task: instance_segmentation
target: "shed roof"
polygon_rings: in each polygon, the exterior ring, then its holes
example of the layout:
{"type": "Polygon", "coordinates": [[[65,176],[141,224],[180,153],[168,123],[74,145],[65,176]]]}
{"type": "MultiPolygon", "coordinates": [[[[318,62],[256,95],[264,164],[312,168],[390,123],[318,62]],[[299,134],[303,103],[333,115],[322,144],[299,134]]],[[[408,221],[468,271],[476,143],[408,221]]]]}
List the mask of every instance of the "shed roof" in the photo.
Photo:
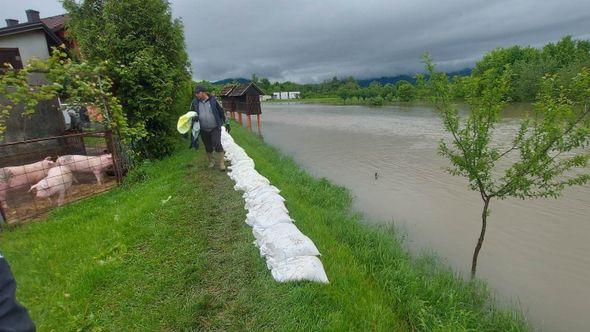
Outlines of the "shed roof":
{"type": "Polygon", "coordinates": [[[251,82],[252,83],[240,84],[232,85],[224,87],[221,92],[220,95],[226,97],[238,97],[243,95],[247,92],[250,87],[254,88],[259,94],[264,94],[264,92],[253,83],[251,82]]]}

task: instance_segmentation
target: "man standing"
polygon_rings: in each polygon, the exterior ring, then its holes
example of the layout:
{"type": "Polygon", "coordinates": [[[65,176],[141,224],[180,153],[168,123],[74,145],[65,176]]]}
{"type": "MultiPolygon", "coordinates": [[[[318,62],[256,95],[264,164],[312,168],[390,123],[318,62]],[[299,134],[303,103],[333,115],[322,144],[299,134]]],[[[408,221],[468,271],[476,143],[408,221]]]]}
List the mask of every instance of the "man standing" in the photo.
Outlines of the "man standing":
{"type": "Polygon", "coordinates": [[[227,131],[230,131],[229,123],[225,116],[225,112],[214,96],[210,95],[203,86],[197,86],[195,90],[195,98],[191,105],[191,109],[197,113],[197,119],[200,125],[200,135],[205,147],[210,168],[215,167],[215,160],[213,156],[214,150],[217,154],[217,163],[220,170],[225,172],[224,155],[224,151],[221,142],[221,126],[225,125],[227,131]]]}
{"type": "Polygon", "coordinates": [[[17,302],[15,292],[16,294],[16,283],[8,264],[0,252],[0,331],[29,332],[35,331],[35,326],[25,308],[17,302]]]}

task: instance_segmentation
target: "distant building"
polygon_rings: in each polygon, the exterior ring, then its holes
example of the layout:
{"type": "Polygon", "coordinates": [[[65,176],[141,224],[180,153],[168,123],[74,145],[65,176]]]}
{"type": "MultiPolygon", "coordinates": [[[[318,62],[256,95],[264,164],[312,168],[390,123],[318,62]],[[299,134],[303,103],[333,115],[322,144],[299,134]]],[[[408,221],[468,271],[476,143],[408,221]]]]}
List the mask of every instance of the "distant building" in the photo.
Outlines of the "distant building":
{"type": "Polygon", "coordinates": [[[253,83],[246,84],[230,85],[223,88],[220,95],[224,109],[232,113],[236,112],[241,114],[252,115],[261,114],[260,97],[264,92],[253,83]]]}
{"type": "Polygon", "coordinates": [[[232,119],[235,119],[236,112],[238,116],[238,120],[242,125],[242,115],[246,115],[247,127],[251,131],[252,125],[251,115],[256,115],[257,125],[259,134],[262,135],[261,128],[261,123],[260,116],[262,112],[261,107],[261,97],[265,93],[253,83],[248,84],[242,84],[230,85],[223,88],[220,94],[222,105],[226,112],[230,112],[232,119]]]}
{"type": "Polygon", "coordinates": [[[269,100],[273,98],[273,96],[269,95],[261,95],[260,97],[260,101],[265,101],[269,100]]]}
{"type": "Polygon", "coordinates": [[[273,99],[286,99],[284,100],[291,99],[299,99],[300,97],[300,92],[298,91],[292,91],[290,92],[277,92],[273,93],[273,99]]]}
{"type": "MultiPolygon", "coordinates": [[[[60,15],[41,19],[39,12],[30,9],[26,11],[27,21],[22,23],[15,19],[6,19],[6,27],[0,28],[0,76],[5,68],[4,64],[8,63],[15,69],[21,69],[30,60],[35,58],[42,60],[49,58],[52,47],[56,47],[63,44],[70,48],[75,47],[75,42],[67,40],[65,25],[68,15],[60,15]]],[[[26,118],[21,115],[23,107],[16,107],[12,110],[6,123],[7,129],[0,142],[12,142],[35,138],[60,135],[65,131],[65,123],[63,115],[59,110],[59,102],[56,100],[40,103],[36,114],[26,118]]],[[[40,73],[30,73],[30,83],[34,85],[40,85],[45,83],[44,75],[40,73]]],[[[0,103],[6,102],[4,97],[0,95],[0,103]]]]}

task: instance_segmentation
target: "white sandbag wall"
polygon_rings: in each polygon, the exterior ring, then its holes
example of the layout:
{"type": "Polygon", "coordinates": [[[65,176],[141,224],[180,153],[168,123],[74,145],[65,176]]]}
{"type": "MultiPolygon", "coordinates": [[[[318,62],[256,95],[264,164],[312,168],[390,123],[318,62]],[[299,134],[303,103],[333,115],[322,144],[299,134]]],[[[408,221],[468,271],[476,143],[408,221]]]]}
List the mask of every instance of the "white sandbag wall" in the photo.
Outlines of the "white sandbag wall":
{"type": "Polygon", "coordinates": [[[254,162],[241,147],[237,145],[229,134],[223,129],[221,140],[226,154],[226,158],[231,164],[228,174],[236,183],[234,189],[244,191],[245,209],[248,210],[246,223],[253,228],[253,233],[256,239],[255,244],[259,249],[261,254],[266,260],[267,266],[271,271],[275,280],[281,282],[305,280],[326,283],[328,280],[322,264],[318,257],[320,254],[313,241],[299,231],[293,222],[284,203],[284,198],[279,194],[280,190],[270,184],[268,180],[254,169],[254,162]]]}

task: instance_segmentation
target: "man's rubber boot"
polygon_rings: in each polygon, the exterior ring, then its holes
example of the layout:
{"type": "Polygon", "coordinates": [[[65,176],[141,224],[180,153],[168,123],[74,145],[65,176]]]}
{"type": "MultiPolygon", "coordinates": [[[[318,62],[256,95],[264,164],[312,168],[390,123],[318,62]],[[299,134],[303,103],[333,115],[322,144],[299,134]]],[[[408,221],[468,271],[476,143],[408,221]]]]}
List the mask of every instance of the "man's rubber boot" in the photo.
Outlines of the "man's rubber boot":
{"type": "Polygon", "coordinates": [[[218,166],[220,171],[224,171],[226,170],[224,156],[224,152],[222,152],[217,154],[218,156],[218,166]]]}
{"type": "Polygon", "coordinates": [[[215,166],[215,162],[213,157],[213,153],[207,153],[208,163],[209,161],[208,166],[209,168],[213,168],[215,166]]]}

